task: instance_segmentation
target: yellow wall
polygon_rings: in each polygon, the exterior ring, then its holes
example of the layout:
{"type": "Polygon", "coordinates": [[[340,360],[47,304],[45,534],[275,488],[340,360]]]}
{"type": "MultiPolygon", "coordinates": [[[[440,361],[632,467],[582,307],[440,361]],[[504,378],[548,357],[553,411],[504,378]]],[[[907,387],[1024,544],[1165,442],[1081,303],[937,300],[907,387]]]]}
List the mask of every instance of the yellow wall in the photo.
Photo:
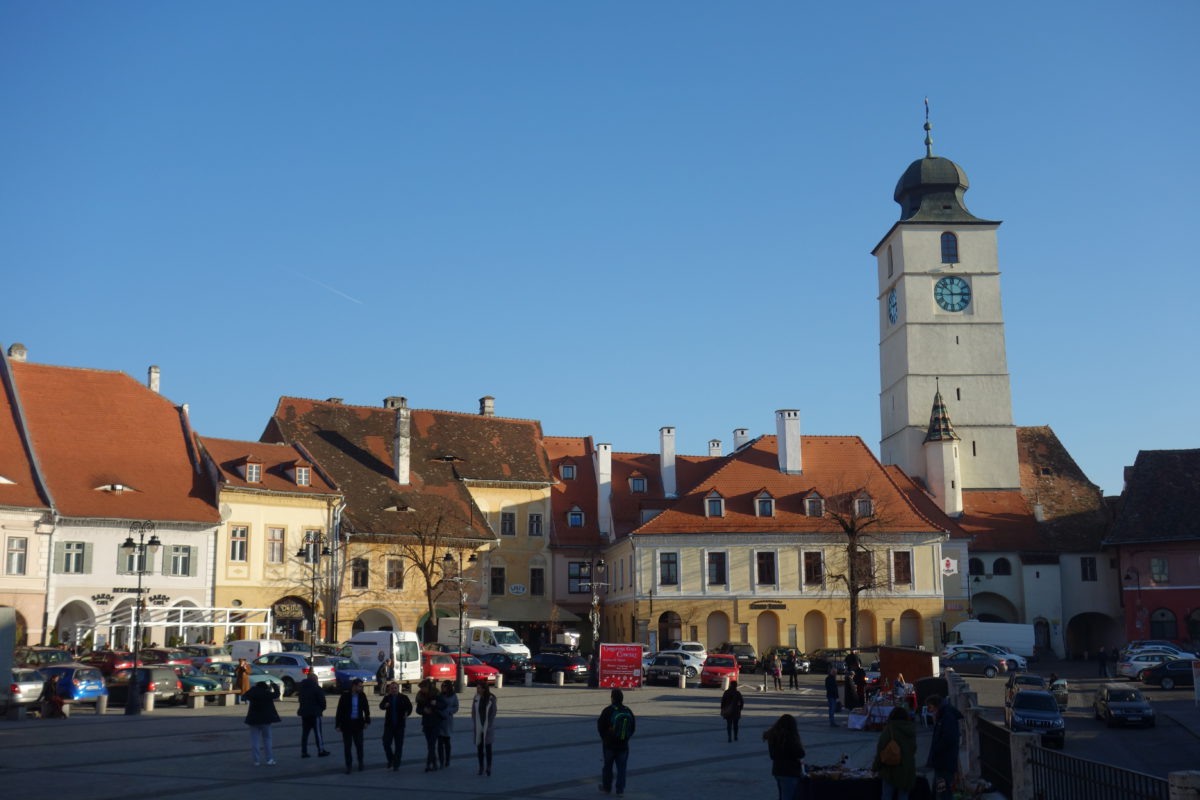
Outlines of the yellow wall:
{"type": "Polygon", "coordinates": [[[551,522],[550,488],[498,488],[491,486],[468,485],[469,491],[500,540],[499,544],[481,553],[480,574],[483,580],[478,611],[495,620],[517,621],[548,620],[552,608],[553,586],[552,558],[549,549],[549,529],[551,522]],[[500,566],[505,568],[504,594],[491,594],[491,568],[500,566]],[[530,571],[534,566],[543,569],[544,593],[540,596],[533,596],[530,571]],[[502,535],[501,514],[508,512],[516,514],[515,535],[502,535]],[[529,514],[541,514],[541,536],[529,536],[529,514]],[[512,594],[513,586],[525,588],[523,594],[512,594]]]}

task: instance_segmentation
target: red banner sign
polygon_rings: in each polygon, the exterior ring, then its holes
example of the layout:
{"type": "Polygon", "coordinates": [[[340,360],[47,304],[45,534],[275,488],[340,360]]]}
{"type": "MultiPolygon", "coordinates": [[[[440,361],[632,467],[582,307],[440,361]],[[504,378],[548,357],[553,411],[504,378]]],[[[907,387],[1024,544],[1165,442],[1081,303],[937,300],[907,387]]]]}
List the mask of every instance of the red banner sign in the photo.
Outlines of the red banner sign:
{"type": "Polygon", "coordinates": [[[642,686],[642,660],[643,648],[636,644],[611,644],[601,643],[599,653],[599,686],[603,688],[636,688],[642,686]]]}

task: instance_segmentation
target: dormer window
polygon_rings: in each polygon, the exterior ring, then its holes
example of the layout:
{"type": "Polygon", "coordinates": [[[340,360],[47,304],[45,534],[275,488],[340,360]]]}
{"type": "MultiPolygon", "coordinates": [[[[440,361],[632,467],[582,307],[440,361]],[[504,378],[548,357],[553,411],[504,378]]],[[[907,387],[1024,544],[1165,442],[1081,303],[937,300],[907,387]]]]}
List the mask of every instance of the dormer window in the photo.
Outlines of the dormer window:
{"type": "Polygon", "coordinates": [[[805,512],[808,517],[820,517],[824,516],[824,500],[818,495],[813,494],[805,499],[805,512]]]}
{"type": "Polygon", "coordinates": [[[136,491],[133,487],[119,483],[110,483],[95,487],[95,490],[118,495],[128,492],[136,491]]]}
{"type": "Polygon", "coordinates": [[[630,479],[630,491],[634,493],[644,493],[647,489],[647,485],[646,478],[642,476],[632,476],[630,479]]]}
{"type": "Polygon", "coordinates": [[[568,527],[584,527],[585,517],[584,512],[577,506],[573,506],[568,513],[568,527]]]}
{"type": "Polygon", "coordinates": [[[715,489],[707,495],[705,502],[705,511],[707,517],[724,517],[724,499],[715,489]]]}
{"type": "Polygon", "coordinates": [[[262,476],[262,463],[247,461],[244,466],[245,474],[245,480],[250,483],[256,483],[261,482],[262,476]]]}
{"type": "Polygon", "coordinates": [[[15,482],[9,479],[2,475],[0,475],[0,485],[15,485],[15,482]]]}
{"type": "Polygon", "coordinates": [[[295,469],[295,481],[298,486],[309,486],[311,482],[311,468],[298,466],[295,469]]]}
{"type": "Polygon", "coordinates": [[[874,514],[873,501],[868,497],[862,497],[855,500],[855,512],[858,517],[869,517],[874,514]]]}
{"type": "Polygon", "coordinates": [[[951,232],[944,232],[941,236],[941,263],[959,263],[958,246],[958,241],[956,235],[951,232]]]}
{"type": "Polygon", "coordinates": [[[576,476],[576,468],[574,464],[563,464],[560,469],[560,473],[563,480],[574,480],[576,476]]]}
{"type": "Polygon", "coordinates": [[[759,517],[774,517],[775,503],[774,498],[767,492],[763,490],[756,498],[756,515],[759,517]]]}

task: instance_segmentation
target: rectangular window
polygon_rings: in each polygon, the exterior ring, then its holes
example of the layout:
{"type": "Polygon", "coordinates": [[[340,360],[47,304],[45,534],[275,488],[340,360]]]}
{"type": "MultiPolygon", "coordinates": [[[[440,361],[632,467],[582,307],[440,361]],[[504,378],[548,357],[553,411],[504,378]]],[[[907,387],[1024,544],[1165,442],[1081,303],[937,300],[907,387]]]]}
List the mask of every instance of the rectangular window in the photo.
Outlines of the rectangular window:
{"type": "Polygon", "coordinates": [[[261,464],[255,463],[246,463],[246,482],[256,483],[261,481],[261,464]]]}
{"type": "Polygon", "coordinates": [[[9,537],[7,541],[6,564],[6,574],[13,575],[25,575],[27,568],[27,549],[28,541],[27,537],[9,537]]]}
{"type": "Polygon", "coordinates": [[[506,579],[504,567],[492,567],[491,572],[490,591],[491,595],[496,596],[505,594],[506,579]]]}
{"type": "Polygon", "coordinates": [[[1169,570],[1167,558],[1150,558],[1150,573],[1151,581],[1158,584],[1164,584],[1169,582],[1169,570]]]}
{"type": "Polygon", "coordinates": [[[723,586],[727,584],[727,554],[723,552],[713,552],[708,554],[708,585],[723,586]]]}
{"type": "Polygon", "coordinates": [[[304,533],[304,539],[305,563],[310,565],[318,563],[320,550],[321,531],[317,530],[306,530],[304,533]]]}
{"type": "Polygon", "coordinates": [[[823,516],[823,502],[820,498],[806,499],[806,515],[810,517],[819,517],[823,516]]]}
{"type": "MultiPolygon", "coordinates": [[[[244,526],[232,526],[230,530],[230,551],[229,560],[232,562],[245,563],[247,559],[248,527],[244,526]]],[[[130,569],[131,572],[136,570],[130,569]]]]}
{"type": "Polygon", "coordinates": [[[678,585],[678,553],[660,553],[660,585],[678,585]]]}
{"type": "Polygon", "coordinates": [[[151,571],[147,564],[147,553],[144,549],[139,551],[128,552],[122,548],[119,552],[121,553],[120,562],[121,566],[120,571],[129,574],[145,573],[151,571]]]}
{"type": "Polygon", "coordinates": [[[389,558],[386,563],[386,571],[387,589],[395,591],[403,590],[404,586],[404,577],[403,560],[400,558],[389,558]]]}
{"type": "Polygon", "coordinates": [[[297,467],[295,471],[297,485],[302,486],[306,486],[310,485],[310,469],[306,467],[297,467]]]}
{"type": "Polygon", "coordinates": [[[535,567],[530,569],[530,582],[529,589],[531,596],[545,596],[545,568],[535,567]]]}
{"type": "Polygon", "coordinates": [[[763,517],[773,517],[773,499],[758,499],[758,516],[763,517]]]}
{"type": "Polygon", "coordinates": [[[564,480],[573,480],[575,477],[575,466],[570,464],[564,464],[561,468],[561,475],[564,480]]]}
{"type": "Polygon", "coordinates": [[[1097,581],[1097,565],[1095,557],[1081,557],[1080,563],[1081,567],[1081,581],[1088,582],[1092,582],[1097,581]]]}
{"type": "Polygon", "coordinates": [[[901,585],[911,585],[913,581],[912,574],[912,570],[911,553],[907,551],[897,551],[893,553],[893,578],[894,584],[901,585]]]}
{"type": "Polygon", "coordinates": [[[822,554],[819,552],[804,552],[804,580],[806,585],[822,585],[824,580],[822,554]]]}
{"type": "Polygon", "coordinates": [[[356,589],[366,589],[369,585],[369,560],[364,558],[356,558],[351,561],[351,569],[352,587],[356,589]]]}
{"type": "Polygon", "coordinates": [[[584,523],[584,515],[582,511],[570,511],[568,514],[568,523],[569,527],[583,527],[584,523]]]}
{"type": "Polygon", "coordinates": [[[870,517],[873,513],[873,505],[871,500],[867,499],[860,499],[856,501],[856,515],[862,517],[870,517]]]}
{"type": "Polygon", "coordinates": [[[773,586],[777,583],[776,576],[776,565],[774,552],[758,552],[756,555],[756,584],[760,586],[773,586]]]}
{"type": "Polygon", "coordinates": [[[516,536],[516,514],[512,512],[502,512],[500,516],[500,534],[506,536],[516,536]]]}
{"type": "Polygon", "coordinates": [[[175,576],[187,576],[191,575],[191,547],[184,545],[172,545],[170,553],[170,575],[175,576]]]}
{"type": "Polygon", "coordinates": [[[85,559],[86,545],[82,542],[65,542],[63,549],[64,555],[63,572],[69,574],[83,574],[85,570],[85,559]]]}
{"type": "Polygon", "coordinates": [[[568,592],[574,594],[590,593],[591,570],[591,566],[589,562],[568,562],[568,592]]]}
{"type": "Polygon", "coordinates": [[[720,498],[710,498],[707,500],[708,516],[711,517],[719,517],[723,516],[723,500],[720,498]]]}
{"type": "Polygon", "coordinates": [[[646,490],[646,479],[643,477],[635,477],[631,479],[631,491],[635,493],[644,493],[646,490]]]}
{"type": "Polygon", "coordinates": [[[277,527],[267,527],[267,562],[273,564],[282,564],[284,560],[285,529],[277,527]]]}
{"type": "Polygon", "coordinates": [[[860,587],[869,585],[873,583],[874,569],[872,553],[868,551],[859,550],[853,553],[854,567],[854,581],[860,587]]]}
{"type": "Polygon", "coordinates": [[[528,515],[528,535],[534,537],[538,537],[542,536],[542,514],[538,513],[532,513],[528,515]]]}

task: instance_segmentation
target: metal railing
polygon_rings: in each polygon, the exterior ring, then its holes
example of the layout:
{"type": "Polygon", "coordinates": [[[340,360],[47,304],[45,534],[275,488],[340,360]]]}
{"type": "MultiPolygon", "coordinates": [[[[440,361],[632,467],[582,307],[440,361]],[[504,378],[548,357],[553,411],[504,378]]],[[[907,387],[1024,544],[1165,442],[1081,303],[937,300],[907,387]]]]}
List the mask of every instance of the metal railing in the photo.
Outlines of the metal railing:
{"type": "Polygon", "coordinates": [[[1012,761],[1010,739],[1010,731],[1000,725],[979,717],[978,726],[980,777],[1008,797],[1012,797],[1012,761]]]}
{"type": "Polygon", "coordinates": [[[1035,746],[1030,749],[1030,776],[1034,797],[1040,800],[1169,800],[1168,780],[1035,746]]]}

